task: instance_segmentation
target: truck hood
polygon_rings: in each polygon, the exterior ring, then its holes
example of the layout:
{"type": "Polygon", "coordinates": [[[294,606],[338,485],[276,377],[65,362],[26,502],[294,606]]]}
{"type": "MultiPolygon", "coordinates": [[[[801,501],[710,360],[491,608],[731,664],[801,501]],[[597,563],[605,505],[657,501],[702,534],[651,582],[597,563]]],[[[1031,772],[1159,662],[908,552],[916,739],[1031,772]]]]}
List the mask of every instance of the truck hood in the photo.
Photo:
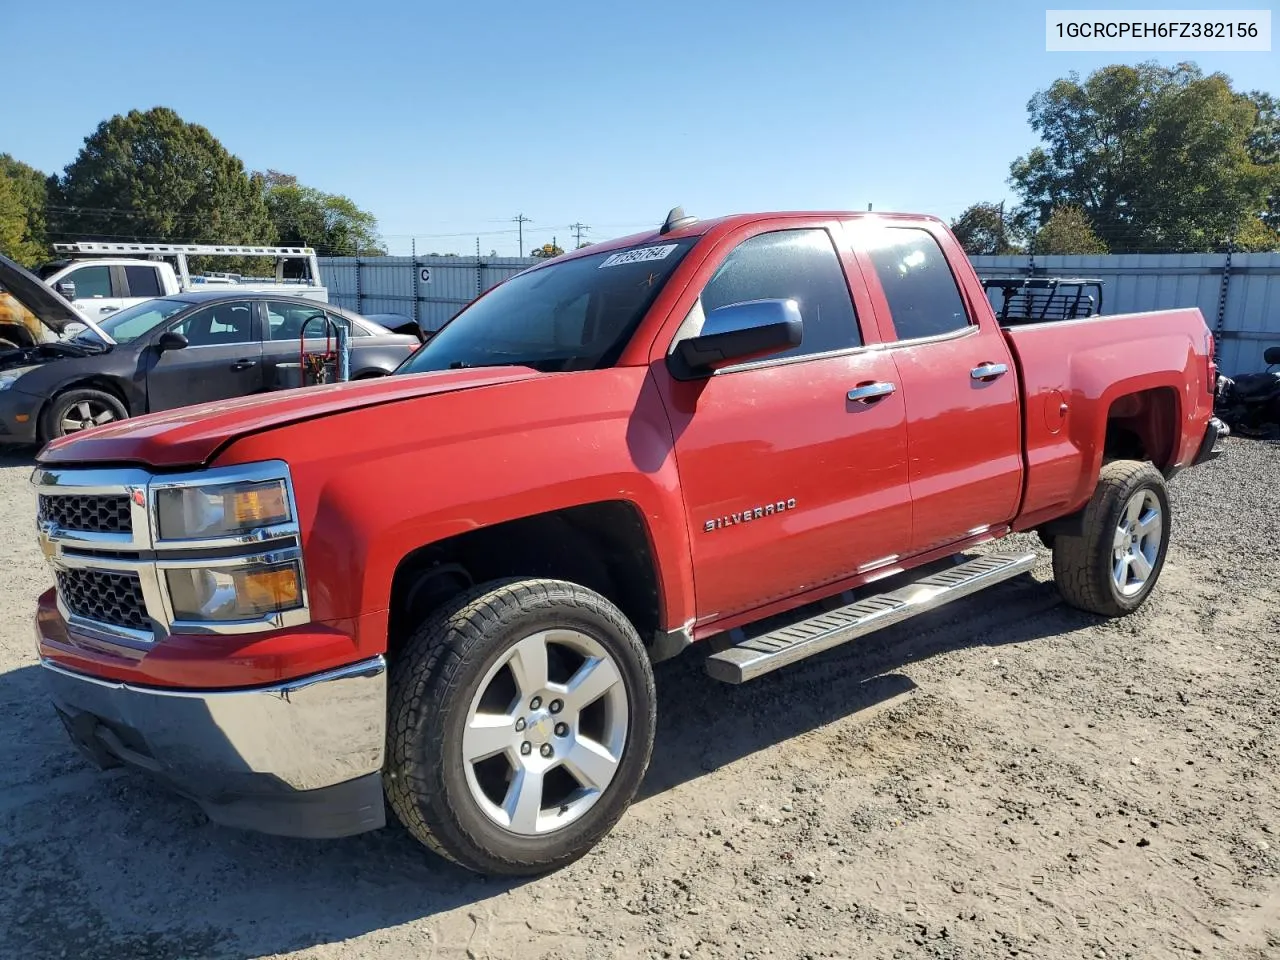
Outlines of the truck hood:
{"type": "Polygon", "coordinates": [[[199,466],[208,463],[222,448],[240,437],[305,420],[381,404],[391,404],[427,396],[472,389],[548,375],[526,367],[497,367],[464,370],[428,372],[295,389],[179,408],[95,428],[48,443],[37,458],[43,464],[66,464],[96,462],[134,463],[161,469],[199,466]]]}
{"type": "Polygon", "coordinates": [[[115,344],[114,340],[94,322],[76,310],[71,303],[24,268],[4,255],[0,255],[0,286],[29,311],[48,329],[56,335],[61,335],[70,324],[82,324],[91,330],[107,344],[115,344]]]}

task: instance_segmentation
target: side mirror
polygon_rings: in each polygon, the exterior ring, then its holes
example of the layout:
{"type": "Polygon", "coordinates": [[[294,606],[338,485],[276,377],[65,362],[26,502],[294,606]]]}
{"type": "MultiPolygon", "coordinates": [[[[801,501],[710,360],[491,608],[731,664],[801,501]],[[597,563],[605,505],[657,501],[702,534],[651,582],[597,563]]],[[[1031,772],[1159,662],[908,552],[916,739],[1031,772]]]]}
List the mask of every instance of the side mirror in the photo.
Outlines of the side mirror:
{"type": "Polygon", "coordinates": [[[1269,365],[1273,365],[1280,364],[1280,345],[1267,348],[1264,352],[1263,357],[1264,362],[1269,365]]]}
{"type": "Polygon", "coordinates": [[[668,360],[673,376],[680,380],[694,379],[724,366],[784,351],[800,344],[803,336],[803,322],[795,300],[767,299],[730,304],[712,311],[707,315],[700,334],[680,341],[668,360]]]}
{"type": "Polygon", "coordinates": [[[160,352],[182,349],[186,348],[189,344],[188,338],[181,334],[174,331],[167,331],[158,338],[156,345],[160,352]]]}
{"type": "Polygon", "coordinates": [[[76,287],[74,281],[68,280],[63,280],[56,283],[55,290],[64,298],[70,301],[74,301],[76,297],[76,287]]]}

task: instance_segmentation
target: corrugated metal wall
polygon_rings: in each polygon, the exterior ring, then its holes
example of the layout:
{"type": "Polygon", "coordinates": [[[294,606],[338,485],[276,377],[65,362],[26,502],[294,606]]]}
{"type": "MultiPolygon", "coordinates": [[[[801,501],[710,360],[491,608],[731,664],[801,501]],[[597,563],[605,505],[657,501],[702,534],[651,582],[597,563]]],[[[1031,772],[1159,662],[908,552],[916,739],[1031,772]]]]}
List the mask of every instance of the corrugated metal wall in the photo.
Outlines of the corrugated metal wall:
{"type": "MultiPolygon", "coordinates": [[[[1280,344],[1280,253],[1223,254],[1141,254],[1102,256],[1035,256],[1034,271],[1037,275],[1089,277],[1103,280],[1103,314],[1109,314],[1194,306],[1200,309],[1218,342],[1218,362],[1223,372],[1230,376],[1263,369],[1262,353],[1267,346],[1280,344]]],[[[978,256],[970,259],[981,276],[1023,276],[1032,271],[1030,256],[978,256]]]]}
{"type": "MultiPolygon", "coordinates": [[[[978,256],[971,259],[980,275],[1028,275],[1087,276],[1103,280],[1103,313],[1118,313],[1193,306],[1199,307],[1218,340],[1219,365],[1229,375],[1263,369],[1262,353],[1267,345],[1280,344],[1280,253],[1245,254],[1143,254],[1104,256],[978,256]]],[[[486,289],[538,261],[532,258],[387,257],[379,258],[320,258],[321,275],[333,302],[365,314],[396,313],[417,319],[426,329],[435,330],[486,289]]]]}
{"type": "Polygon", "coordinates": [[[436,330],[481,293],[537,261],[532,258],[435,257],[386,257],[372,258],[320,257],[319,261],[322,281],[328,288],[330,301],[363,314],[394,313],[413,318],[425,329],[436,330]]]}

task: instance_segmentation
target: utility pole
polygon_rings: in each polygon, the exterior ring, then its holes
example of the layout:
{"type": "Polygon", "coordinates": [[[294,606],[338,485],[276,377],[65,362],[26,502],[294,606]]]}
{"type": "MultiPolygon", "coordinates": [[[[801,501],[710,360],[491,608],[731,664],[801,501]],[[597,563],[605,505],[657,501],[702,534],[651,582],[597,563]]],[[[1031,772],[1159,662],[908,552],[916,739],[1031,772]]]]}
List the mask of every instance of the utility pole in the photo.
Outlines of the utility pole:
{"type": "Polygon", "coordinates": [[[583,232],[588,231],[592,228],[580,222],[570,225],[570,229],[574,230],[576,235],[575,243],[577,248],[582,247],[582,236],[583,232]]]}
{"type": "Polygon", "coordinates": [[[532,222],[531,218],[528,218],[522,213],[511,219],[518,224],[519,240],[519,256],[523,258],[523,224],[526,222],[532,222]]]}

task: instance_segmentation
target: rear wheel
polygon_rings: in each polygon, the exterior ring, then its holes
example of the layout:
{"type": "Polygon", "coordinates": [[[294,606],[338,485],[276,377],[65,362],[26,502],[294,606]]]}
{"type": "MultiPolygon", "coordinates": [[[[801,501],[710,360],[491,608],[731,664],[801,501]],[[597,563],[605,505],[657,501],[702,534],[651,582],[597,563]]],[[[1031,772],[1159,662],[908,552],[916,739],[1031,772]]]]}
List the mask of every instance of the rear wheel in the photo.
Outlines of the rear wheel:
{"type": "Polygon", "coordinates": [[[1084,511],[1082,536],[1055,535],[1052,558],[1055,578],[1061,596],[1072,606],[1108,617],[1122,616],[1135,610],[1143,603],[1159,578],[1167,552],[1170,530],[1170,508],[1164,477],[1150,462],[1116,461],[1103,465],[1096,491],[1084,511]]]}
{"type": "Polygon", "coordinates": [[[485,583],[453,599],[425,621],[412,637],[392,672],[389,709],[390,739],[384,781],[391,806],[408,831],[435,851],[477,872],[514,875],[538,873],[564,865],[584,854],[611,828],[631,802],[647,767],[654,737],[654,685],[647,654],[631,623],[606,598],[577,585],[551,579],[485,583]]]}
{"type": "Polygon", "coordinates": [[[127,410],[118,398],[101,390],[86,388],[69,390],[55,397],[45,410],[42,419],[42,434],[47,439],[62,437],[127,418],[127,410]]]}

